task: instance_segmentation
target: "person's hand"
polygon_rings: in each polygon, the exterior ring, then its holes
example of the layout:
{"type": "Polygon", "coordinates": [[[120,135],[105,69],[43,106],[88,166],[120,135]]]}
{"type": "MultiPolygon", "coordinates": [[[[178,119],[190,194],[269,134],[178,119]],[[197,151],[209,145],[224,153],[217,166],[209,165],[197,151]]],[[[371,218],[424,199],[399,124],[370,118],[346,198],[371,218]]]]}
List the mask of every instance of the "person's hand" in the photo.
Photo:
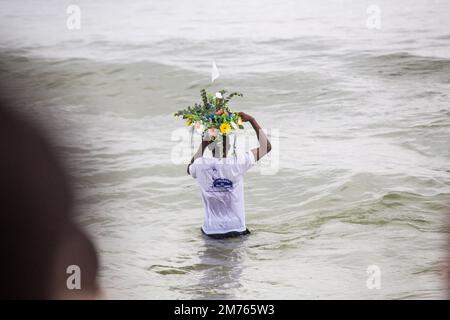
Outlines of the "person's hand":
{"type": "Polygon", "coordinates": [[[253,120],[251,119],[255,119],[253,117],[248,114],[243,112],[239,112],[238,114],[241,118],[243,122],[247,122],[253,120]]]}

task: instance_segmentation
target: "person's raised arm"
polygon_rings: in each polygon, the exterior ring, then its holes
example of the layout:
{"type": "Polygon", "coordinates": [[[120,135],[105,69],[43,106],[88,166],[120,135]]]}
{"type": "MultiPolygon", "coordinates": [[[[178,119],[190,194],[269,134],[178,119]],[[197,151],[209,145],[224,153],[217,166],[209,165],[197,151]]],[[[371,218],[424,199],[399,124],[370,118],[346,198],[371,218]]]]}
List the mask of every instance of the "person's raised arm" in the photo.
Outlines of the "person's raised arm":
{"type": "Polygon", "coordinates": [[[202,140],[202,142],[197,151],[192,158],[190,162],[187,167],[187,173],[190,174],[189,168],[194,161],[198,158],[202,157],[205,149],[212,141],[206,140],[202,140]]]}
{"type": "Polygon", "coordinates": [[[262,128],[260,126],[255,119],[251,116],[243,112],[239,112],[239,116],[240,116],[243,122],[250,122],[250,123],[255,131],[259,142],[259,147],[251,150],[253,152],[256,162],[260,159],[265,155],[271,151],[271,144],[262,128]]]}

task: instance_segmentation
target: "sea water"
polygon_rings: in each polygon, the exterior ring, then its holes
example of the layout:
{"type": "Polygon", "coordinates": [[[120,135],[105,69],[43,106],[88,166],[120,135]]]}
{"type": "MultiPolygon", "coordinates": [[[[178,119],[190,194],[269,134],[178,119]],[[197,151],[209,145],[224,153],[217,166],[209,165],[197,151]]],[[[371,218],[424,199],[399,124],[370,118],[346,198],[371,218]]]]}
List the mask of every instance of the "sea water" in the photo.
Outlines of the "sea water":
{"type": "MultiPolygon", "coordinates": [[[[47,124],[54,131],[60,153],[66,158],[76,179],[80,220],[94,238],[101,258],[100,282],[108,298],[177,299],[203,298],[208,299],[286,299],[365,298],[369,299],[446,298],[444,272],[448,231],[443,224],[450,197],[450,56],[449,1],[268,1],[142,1],[125,2],[116,0],[40,1],[0,1],[0,43],[2,79],[7,81],[18,107],[47,124]],[[213,92],[222,88],[244,92],[244,98],[235,98],[231,108],[252,114],[268,132],[274,148],[266,163],[251,169],[245,179],[247,226],[253,232],[248,238],[219,241],[206,239],[199,233],[204,213],[196,181],[185,173],[192,152],[189,133],[180,119],[173,118],[173,112],[199,100],[201,87],[213,92]],[[211,67],[215,60],[220,77],[211,85],[211,67]]],[[[238,137],[240,154],[257,144],[250,128],[238,137]]]]}

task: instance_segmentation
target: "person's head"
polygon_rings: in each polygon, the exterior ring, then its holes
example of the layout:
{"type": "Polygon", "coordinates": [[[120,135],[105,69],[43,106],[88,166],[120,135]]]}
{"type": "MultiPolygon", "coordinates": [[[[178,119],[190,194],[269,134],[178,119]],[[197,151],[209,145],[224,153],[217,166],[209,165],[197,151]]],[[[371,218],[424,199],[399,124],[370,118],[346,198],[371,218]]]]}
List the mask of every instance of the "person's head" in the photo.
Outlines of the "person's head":
{"type": "Polygon", "coordinates": [[[72,190],[67,173],[55,151],[39,129],[23,117],[11,110],[0,101],[0,198],[0,299],[39,299],[93,297],[97,291],[96,277],[98,265],[96,252],[90,240],[74,222],[72,216],[72,190]],[[69,290],[67,283],[69,275],[66,268],[71,265],[78,265],[81,270],[81,290],[69,290]]]}
{"type": "Polygon", "coordinates": [[[231,145],[229,141],[230,140],[228,136],[223,135],[219,135],[216,139],[216,141],[211,144],[211,150],[213,157],[219,158],[226,157],[227,157],[229,151],[231,147],[231,145]]]}

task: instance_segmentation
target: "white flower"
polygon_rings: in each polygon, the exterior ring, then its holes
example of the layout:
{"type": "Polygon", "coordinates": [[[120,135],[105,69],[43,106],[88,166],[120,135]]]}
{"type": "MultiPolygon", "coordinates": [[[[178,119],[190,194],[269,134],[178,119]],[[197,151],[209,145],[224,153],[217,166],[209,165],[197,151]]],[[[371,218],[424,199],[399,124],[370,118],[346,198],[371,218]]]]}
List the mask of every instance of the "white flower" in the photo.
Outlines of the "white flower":
{"type": "Polygon", "coordinates": [[[194,126],[195,130],[199,133],[202,133],[205,129],[204,125],[200,122],[196,121],[198,122],[195,122],[194,126]]]}
{"type": "Polygon", "coordinates": [[[238,125],[233,121],[230,123],[232,128],[235,130],[239,129],[238,128],[238,125]]]}
{"type": "Polygon", "coordinates": [[[219,99],[222,99],[223,97],[221,93],[220,92],[216,92],[215,97],[219,99]]]}

